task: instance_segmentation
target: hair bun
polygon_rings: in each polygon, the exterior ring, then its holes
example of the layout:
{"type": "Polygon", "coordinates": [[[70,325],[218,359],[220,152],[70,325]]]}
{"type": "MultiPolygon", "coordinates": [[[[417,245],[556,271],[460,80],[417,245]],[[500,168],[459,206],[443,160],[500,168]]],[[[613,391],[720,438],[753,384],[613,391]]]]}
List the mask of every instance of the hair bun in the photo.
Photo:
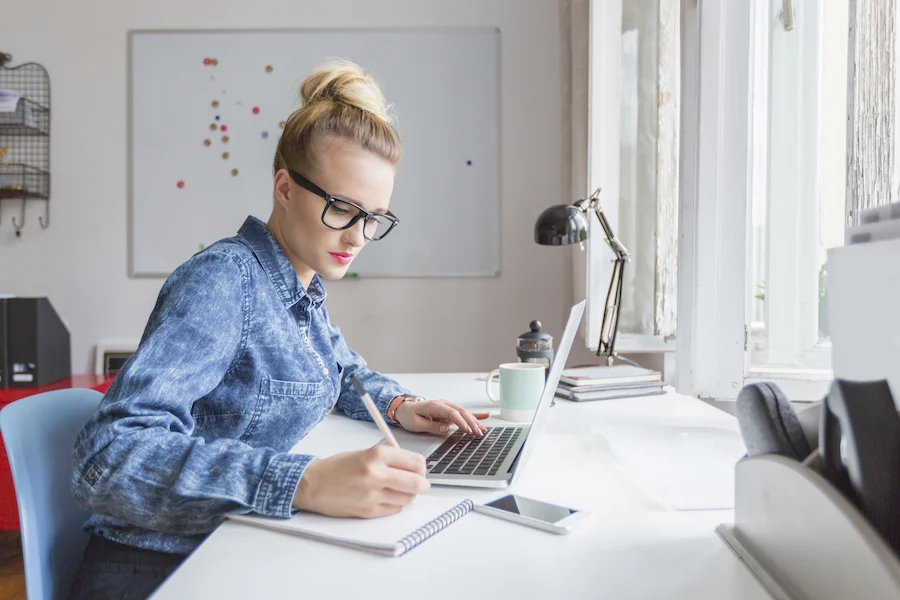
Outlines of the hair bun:
{"type": "Polygon", "coordinates": [[[354,107],[371,114],[385,121],[390,122],[387,105],[379,86],[373,78],[365,73],[359,65],[344,59],[324,64],[304,81],[300,89],[300,98],[304,106],[322,102],[338,102],[354,107]]]}

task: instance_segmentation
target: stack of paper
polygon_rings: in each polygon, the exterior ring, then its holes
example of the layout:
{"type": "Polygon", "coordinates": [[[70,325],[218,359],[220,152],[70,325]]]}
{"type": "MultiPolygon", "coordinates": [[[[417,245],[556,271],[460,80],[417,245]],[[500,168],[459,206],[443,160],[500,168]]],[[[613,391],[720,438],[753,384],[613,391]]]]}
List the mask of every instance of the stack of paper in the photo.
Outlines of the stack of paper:
{"type": "Polygon", "coordinates": [[[851,245],[900,238],[900,203],[892,203],[869,208],[861,210],[859,224],[845,229],[845,245],[851,245]]]}
{"type": "Polygon", "coordinates": [[[613,366],[597,366],[570,368],[563,371],[555,396],[574,401],[582,401],[610,399],[661,394],[664,386],[661,375],[658,371],[627,365],[617,365],[613,366]]]}
{"type": "Polygon", "coordinates": [[[17,108],[18,102],[21,96],[19,93],[10,90],[0,89],[0,112],[8,113],[9,112],[15,112],[17,108]]]}
{"type": "Polygon", "coordinates": [[[23,126],[31,128],[35,127],[35,120],[31,103],[24,99],[19,93],[10,90],[0,89],[0,128],[12,126],[14,127],[23,126]]]}

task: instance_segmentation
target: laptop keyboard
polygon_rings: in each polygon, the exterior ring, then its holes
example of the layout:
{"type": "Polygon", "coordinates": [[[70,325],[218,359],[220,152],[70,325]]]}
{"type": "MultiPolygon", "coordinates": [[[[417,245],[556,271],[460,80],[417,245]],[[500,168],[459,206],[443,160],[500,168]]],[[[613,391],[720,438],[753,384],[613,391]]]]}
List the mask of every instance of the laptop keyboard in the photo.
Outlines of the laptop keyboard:
{"type": "Polygon", "coordinates": [[[428,471],[433,474],[489,476],[495,475],[506,457],[524,431],[525,427],[489,427],[484,435],[478,438],[473,435],[459,431],[454,433],[435,451],[426,460],[429,465],[435,465],[428,471]]]}

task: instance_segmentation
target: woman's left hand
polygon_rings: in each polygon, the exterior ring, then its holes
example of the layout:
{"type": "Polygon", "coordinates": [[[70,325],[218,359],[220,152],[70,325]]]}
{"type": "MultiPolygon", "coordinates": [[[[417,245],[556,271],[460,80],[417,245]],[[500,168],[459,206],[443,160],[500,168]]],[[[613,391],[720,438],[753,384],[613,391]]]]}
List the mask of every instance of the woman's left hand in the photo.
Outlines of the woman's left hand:
{"type": "Polygon", "coordinates": [[[398,406],[394,416],[398,423],[406,430],[412,432],[426,432],[440,435],[449,431],[450,425],[455,424],[462,431],[481,437],[486,430],[478,421],[490,417],[490,412],[471,413],[459,406],[443,400],[432,400],[423,402],[403,402],[398,406]]]}

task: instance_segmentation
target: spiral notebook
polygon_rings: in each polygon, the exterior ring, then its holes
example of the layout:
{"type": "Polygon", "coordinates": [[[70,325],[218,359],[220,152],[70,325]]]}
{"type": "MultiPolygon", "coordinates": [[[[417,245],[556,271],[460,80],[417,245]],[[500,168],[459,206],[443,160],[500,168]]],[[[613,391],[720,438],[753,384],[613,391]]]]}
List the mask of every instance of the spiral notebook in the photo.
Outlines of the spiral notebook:
{"type": "Polygon", "coordinates": [[[427,495],[418,497],[401,512],[390,516],[372,519],[338,518],[303,512],[297,513],[288,519],[281,519],[251,515],[230,515],[230,519],[240,522],[390,556],[400,556],[413,549],[462,517],[473,509],[473,501],[467,500],[451,499],[427,495]]]}

